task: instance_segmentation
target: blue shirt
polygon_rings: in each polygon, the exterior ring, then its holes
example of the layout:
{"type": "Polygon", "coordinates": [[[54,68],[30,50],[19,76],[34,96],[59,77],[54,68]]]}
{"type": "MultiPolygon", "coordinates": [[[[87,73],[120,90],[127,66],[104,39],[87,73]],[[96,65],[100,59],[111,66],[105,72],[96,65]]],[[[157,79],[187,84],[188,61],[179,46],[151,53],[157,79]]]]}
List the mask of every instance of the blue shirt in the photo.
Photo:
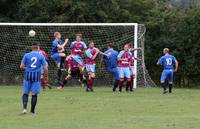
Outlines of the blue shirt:
{"type": "Polygon", "coordinates": [[[104,56],[103,57],[103,58],[106,63],[106,67],[109,69],[118,67],[117,66],[117,60],[118,52],[112,49],[110,49],[106,51],[103,53],[111,55],[110,57],[104,56]]]}
{"type": "Polygon", "coordinates": [[[25,80],[30,81],[38,81],[40,80],[41,72],[41,66],[47,65],[47,63],[44,57],[45,56],[43,56],[37,52],[35,51],[31,51],[33,52],[26,53],[23,57],[22,61],[20,62],[24,64],[26,68],[25,69],[25,80]]]}
{"type": "Polygon", "coordinates": [[[163,69],[166,70],[170,69],[168,70],[174,69],[174,63],[177,61],[175,57],[169,54],[167,54],[163,56],[159,59],[159,64],[162,64],[163,65],[163,69]]]}
{"type": "Polygon", "coordinates": [[[52,48],[51,55],[56,54],[54,53],[58,53],[58,47],[56,46],[61,45],[64,43],[60,38],[60,40],[56,40],[56,38],[52,43],[52,48]]]}

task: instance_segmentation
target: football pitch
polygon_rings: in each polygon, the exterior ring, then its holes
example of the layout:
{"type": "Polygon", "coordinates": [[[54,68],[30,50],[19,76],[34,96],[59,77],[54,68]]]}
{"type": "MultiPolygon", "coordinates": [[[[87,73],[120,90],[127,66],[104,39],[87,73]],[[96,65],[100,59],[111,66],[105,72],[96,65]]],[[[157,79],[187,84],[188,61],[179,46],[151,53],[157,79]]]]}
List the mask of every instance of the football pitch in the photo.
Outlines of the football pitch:
{"type": "MultiPolygon", "coordinates": [[[[138,88],[135,93],[115,93],[111,92],[111,88],[99,88],[95,87],[95,93],[86,93],[83,88],[75,88],[71,87],[61,91],[54,89],[43,92],[39,95],[38,102],[36,109],[36,116],[29,113],[25,115],[21,115],[22,110],[21,93],[21,86],[0,86],[0,129],[200,129],[200,90],[196,89],[175,89],[174,94],[170,94],[162,95],[161,93],[162,89],[158,88],[138,88]]],[[[29,96],[28,111],[30,108],[30,98],[29,96]]]]}

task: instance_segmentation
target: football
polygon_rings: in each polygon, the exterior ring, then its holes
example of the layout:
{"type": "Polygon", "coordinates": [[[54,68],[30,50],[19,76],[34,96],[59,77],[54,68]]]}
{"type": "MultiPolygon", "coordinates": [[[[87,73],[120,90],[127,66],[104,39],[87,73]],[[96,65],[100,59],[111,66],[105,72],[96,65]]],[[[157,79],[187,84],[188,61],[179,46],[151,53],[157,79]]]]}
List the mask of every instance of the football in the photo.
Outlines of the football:
{"type": "Polygon", "coordinates": [[[36,33],[34,30],[30,30],[29,32],[29,36],[32,37],[34,37],[36,33]]]}

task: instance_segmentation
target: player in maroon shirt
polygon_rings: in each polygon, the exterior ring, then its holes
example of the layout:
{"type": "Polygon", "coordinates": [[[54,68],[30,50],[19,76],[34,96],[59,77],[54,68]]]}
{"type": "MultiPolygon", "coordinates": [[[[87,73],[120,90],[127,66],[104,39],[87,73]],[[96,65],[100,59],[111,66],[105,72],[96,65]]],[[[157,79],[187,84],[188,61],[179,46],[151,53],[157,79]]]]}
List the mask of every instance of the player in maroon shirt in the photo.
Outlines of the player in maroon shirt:
{"type": "Polygon", "coordinates": [[[75,77],[78,76],[79,78],[79,83],[80,81],[83,86],[85,84],[86,86],[86,80],[84,76],[82,78],[80,71],[79,66],[78,68],[78,63],[74,61],[71,55],[70,55],[68,56],[67,56],[65,61],[64,64],[64,68],[68,68],[68,71],[66,76],[63,82],[60,87],[57,88],[59,89],[63,89],[64,87],[64,86],[71,77],[75,77]]]}
{"type": "Polygon", "coordinates": [[[89,47],[86,52],[86,68],[88,75],[87,86],[86,91],[89,92],[87,91],[92,91],[93,93],[93,86],[95,75],[96,59],[97,55],[100,54],[107,56],[110,56],[107,54],[105,54],[98,49],[94,47],[94,43],[91,39],[89,42],[89,47]]]}
{"type": "Polygon", "coordinates": [[[120,51],[120,53],[118,55],[118,64],[119,76],[120,80],[119,85],[119,90],[121,93],[123,85],[126,80],[127,82],[126,88],[130,87],[131,83],[131,79],[130,66],[130,61],[132,57],[129,51],[129,47],[127,43],[124,47],[124,50],[120,51]]]}
{"type": "Polygon", "coordinates": [[[83,78],[84,68],[85,70],[85,65],[83,61],[82,56],[83,50],[84,52],[87,48],[86,44],[84,44],[86,43],[82,41],[82,33],[81,35],[80,33],[76,35],[76,39],[75,41],[71,43],[70,47],[71,51],[71,57],[72,57],[74,61],[78,63],[78,66],[80,70],[80,78],[83,78]]]}
{"type": "MultiPolygon", "coordinates": [[[[42,66],[41,69],[41,78],[40,76],[41,85],[44,91],[46,88],[47,86],[49,89],[53,89],[52,88],[44,78],[45,78],[45,76],[44,71],[42,66]]],[[[38,52],[45,57],[45,58],[47,62],[48,58],[46,53],[43,49],[42,51],[40,48],[38,52]]],[[[48,67],[48,62],[47,65],[48,67]]]]}
{"type": "Polygon", "coordinates": [[[135,61],[136,60],[140,61],[141,59],[135,57],[134,55],[134,51],[139,50],[141,50],[141,48],[134,48],[132,43],[127,44],[129,45],[129,51],[131,55],[130,63],[130,67],[131,79],[131,83],[130,87],[126,87],[126,91],[134,92],[133,91],[133,82],[135,78],[136,70],[134,65],[135,61]]]}

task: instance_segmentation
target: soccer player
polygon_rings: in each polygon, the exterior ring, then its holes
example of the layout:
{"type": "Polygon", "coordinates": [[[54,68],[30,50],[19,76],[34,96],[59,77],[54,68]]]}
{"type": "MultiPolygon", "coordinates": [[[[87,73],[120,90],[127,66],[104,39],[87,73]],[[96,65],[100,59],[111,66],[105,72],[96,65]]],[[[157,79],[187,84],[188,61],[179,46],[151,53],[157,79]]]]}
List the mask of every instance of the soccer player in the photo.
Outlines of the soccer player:
{"type": "Polygon", "coordinates": [[[178,68],[178,62],[175,57],[169,54],[169,50],[168,48],[164,48],[163,50],[164,56],[163,56],[158,60],[157,64],[163,65],[163,71],[161,77],[161,82],[163,89],[163,94],[166,94],[167,93],[167,89],[166,82],[168,79],[169,83],[169,93],[172,93],[173,83],[173,73],[176,72],[177,72],[178,68]],[[175,64],[175,69],[174,67],[175,64]]]}
{"type": "Polygon", "coordinates": [[[64,64],[65,69],[67,66],[68,68],[68,72],[61,86],[57,88],[59,89],[63,89],[65,84],[66,84],[70,77],[79,77],[79,82],[80,80],[81,84],[86,84],[86,80],[85,77],[81,78],[80,74],[80,70],[78,66],[78,63],[73,60],[71,56],[72,55],[67,56],[64,64]]]}
{"type": "Polygon", "coordinates": [[[131,83],[130,87],[126,87],[126,91],[134,92],[133,91],[133,82],[135,78],[136,70],[134,64],[135,60],[142,60],[138,58],[135,58],[133,53],[129,53],[131,54],[130,65],[130,69],[131,79],[131,83]]]}
{"type": "MultiPolygon", "coordinates": [[[[42,90],[45,90],[47,86],[49,89],[53,89],[52,88],[45,79],[44,77],[45,75],[44,74],[44,70],[42,65],[41,68],[41,78],[40,79],[42,88],[44,89],[42,90]]],[[[40,49],[40,46],[39,48],[39,52],[38,50],[39,54],[43,55],[46,60],[47,61],[48,60],[46,52],[44,50],[40,49]]],[[[47,67],[48,67],[48,63],[47,63],[47,67]]]]}
{"type": "Polygon", "coordinates": [[[105,54],[110,55],[109,57],[105,56],[103,56],[103,59],[106,63],[106,67],[107,71],[113,75],[115,81],[113,87],[113,92],[115,92],[117,87],[118,87],[119,81],[119,76],[117,64],[117,59],[118,53],[117,51],[113,49],[113,45],[111,42],[108,46],[108,50],[104,52],[105,54]]]}
{"type": "Polygon", "coordinates": [[[124,47],[124,50],[120,51],[119,55],[118,56],[118,62],[119,78],[120,78],[119,85],[119,91],[122,92],[122,88],[125,81],[125,78],[127,82],[126,84],[126,88],[129,87],[131,87],[131,77],[130,73],[131,75],[130,70],[130,61],[132,57],[129,51],[129,46],[127,43],[124,47]]]}
{"type": "Polygon", "coordinates": [[[32,46],[32,51],[24,55],[22,60],[21,63],[20,67],[21,69],[25,69],[25,77],[23,81],[23,97],[22,95],[23,109],[24,109],[23,112],[25,115],[27,112],[27,106],[29,93],[31,92],[32,96],[31,103],[31,113],[35,114],[35,107],[37,103],[37,96],[40,92],[40,84],[41,70],[41,66],[43,66],[45,75],[45,80],[49,81],[48,80],[48,72],[47,63],[45,59],[42,55],[38,53],[39,47],[37,43],[33,43],[32,46]]]}
{"type": "Polygon", "coordinates": [[[83,78],[84,71],[85,67],[85,65],[82,59],[82,51],[87,49],[87,47],[85,43],[85,42],[82,41],[82,36],[81,34],[77,34],[76,37],[76,41],[72,42],[70,46],[73,60],[78,63],[78,64],[80,71],[80,77],[83,78]]]}
{"type": "Polygon", "coordinates": [[[59,32],[55,32],[54,34],[54,38],[55,38],[52,43],[52,46],[51,57],[55,62],[57,66],[58,70],[57,71],[57,80],[59,85],[60,85],[60,81],[62,73],[61,69],[62,67],[66,56],[64,52],[64,48],[67,44],[68,42],[68,38],[67,40],[66,38],[64,43],[61,39],[61,34],[59,32]]]}
{"type": "Polygon", "coordinates": [[[134,92],[133,91],[133,82],[135,78],[136,69],[135,68],[134,64],[135,60],[142,60],[140,59],[135,57],[134,55],[134,51],[139,50],[141,50],[141,48],[133,48],[133,44],[131,43],[127,44],[129,45],[129,51],[131,55],[130,63],[130,67],[131,79],[131,83],[130,87],[126,87],[126,91],[134,92]]]}
{"type": "Polygon", "coordinates": [[[95,72],[96,60],[97,55],[100,54],[107,56],[110,56],[106,54],[105,54],[98,49],[94,47],[94,43],[91,39],[88,43],[89,45],[89,47],[86,52],[86,69],[88,74],[88,78],[86,91],[88,92],[91,91],[93,92],[93,84],[95,76],[95,72]]]}

